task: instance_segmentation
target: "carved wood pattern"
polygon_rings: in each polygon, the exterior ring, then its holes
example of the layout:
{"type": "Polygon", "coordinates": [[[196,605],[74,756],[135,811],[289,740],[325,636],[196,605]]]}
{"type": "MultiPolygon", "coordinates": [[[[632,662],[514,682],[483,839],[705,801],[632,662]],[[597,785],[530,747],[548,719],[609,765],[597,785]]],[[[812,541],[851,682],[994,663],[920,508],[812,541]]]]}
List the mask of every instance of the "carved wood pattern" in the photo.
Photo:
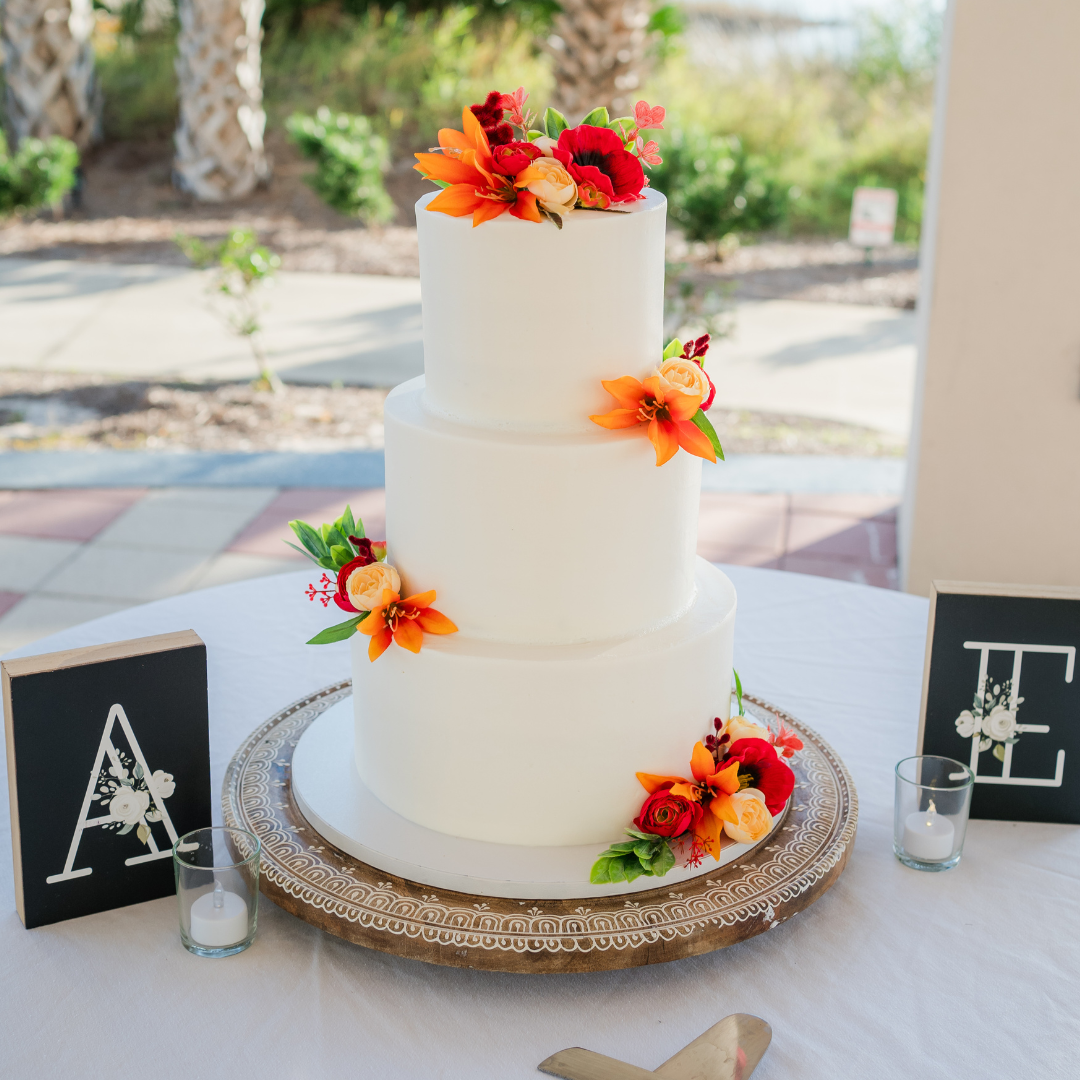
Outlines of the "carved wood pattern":
{"type": "Polygon", "coordinates": [[[782,720],[801,734],[806,746],[792,761],[797,781],[790,809],[777,834],[738,862],[676,885],[616,897],[533,901],[477,896],[436,889],[387,874],[342,852],[321,837],[301,815],[290,793],[291,754],[302,733],[319,714],[351,693],[351,681],[343,681],[294,703],[271,718],[247,739],[231,761],[222,793],[226,824],[251,830],[263,843],[261,890],[282,908],[330,933],[371,948],[444,965],[519,972],[588,971],[646,965],[712,951],[770,930],[819,898],[839,877],[851,852],[857,821],[857,799],[853,783],[842,762],[821,738],[785,713],[756,698],[744,697],[751,714],[782,720]]]}

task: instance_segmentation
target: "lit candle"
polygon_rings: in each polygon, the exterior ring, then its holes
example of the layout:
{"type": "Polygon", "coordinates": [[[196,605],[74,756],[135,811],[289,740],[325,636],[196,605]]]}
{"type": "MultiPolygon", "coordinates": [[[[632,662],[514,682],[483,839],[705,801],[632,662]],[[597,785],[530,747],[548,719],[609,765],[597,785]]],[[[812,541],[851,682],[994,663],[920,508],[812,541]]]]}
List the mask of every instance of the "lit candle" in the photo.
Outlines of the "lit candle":
{"type": "Polygon", "coordinates": [[[248,932],[248,908],[244,900],[236,894],[224,890],[219,880],[212,891],[198,897],[192,904],[190,922],[190,937],[198,945],[210,948],[228,947],[244,940],[248,932]]]}
{"type": "Polygon", "coordinates": [[[946,860],[953,854],[955,829],[951,821],[947,817],[937,814],[934,802],[930,800],[928,811],[911,813],[906,817],[903,846],[907,854],[915,859],[929,862],[946,860]]]}

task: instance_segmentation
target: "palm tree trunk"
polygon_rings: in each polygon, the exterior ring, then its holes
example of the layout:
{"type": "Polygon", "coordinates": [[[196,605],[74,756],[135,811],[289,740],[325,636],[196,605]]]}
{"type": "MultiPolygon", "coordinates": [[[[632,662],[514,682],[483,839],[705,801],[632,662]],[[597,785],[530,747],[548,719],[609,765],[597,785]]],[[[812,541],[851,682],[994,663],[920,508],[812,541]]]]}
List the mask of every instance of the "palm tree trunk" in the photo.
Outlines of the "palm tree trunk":
{"type": "Polygon", "coordinates": [[[264,0],[179,0],[178,9],[180,28],[176,66],[179,85],[180,117],[175,139],[174,183],[204,201],[217,201],[245,196],[270,175],[262,138],[266,119],[262,104],[260,43],[264,0]]]}
{"type": "Polygon", "coordinates": [[[69,138],[82,150],[98,137],[100,111],[94,83],[94,57],[89,41],[94,22],[91,0],[3,0],[0,4],[0,41],[4,63],[6,121],[16,143],[27,137],[46,138],[57,135],[69,138]]]}
{"type": "Polygon", "coordinates": [[[554,20],[553,33],[545,45],[555,61],[556,105],[573,125],[594,107],[606,106],[613,117],[633,114],[634,90],[640,86],[645,74],[649,0],[561,0],[562,11],[554,20]]]}

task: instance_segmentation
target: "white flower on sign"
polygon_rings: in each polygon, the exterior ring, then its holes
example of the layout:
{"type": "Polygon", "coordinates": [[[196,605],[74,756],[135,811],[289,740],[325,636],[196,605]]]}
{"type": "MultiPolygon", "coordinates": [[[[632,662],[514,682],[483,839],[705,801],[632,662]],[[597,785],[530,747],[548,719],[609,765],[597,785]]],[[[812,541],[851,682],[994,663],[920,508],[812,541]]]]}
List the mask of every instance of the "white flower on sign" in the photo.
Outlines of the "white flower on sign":
{"type": "Polygon", "coordinates": [[[138,824],[150,805],[150,796],[147,790],[136,790],[126,787],[121,787],[112,798],[109,803],[109,812],[112,819],[127,825],[138,824]]]}
{"type": "Polygon", "coordinates": [[[958,734],[964,738],[969,738],[981,731],[981,719],[976,717],[970,710],[963,710],[956,719],[955,724],[958,734]]]}
{"type": "Polygon", "coordinates": [[[168,798],[175,792],[175,783],[173,775],[160,770],[155,770],[151,778],[153,787],[159,798],[168,798]]]}
{"type": "Polygon", "coordinates": [[[1003,742],[1014,737],[1017,723],[1016,713],[999,704],[992,709],[988,716],[984,717],[982,723],[983,732],[993,740],[1003,742]]]}

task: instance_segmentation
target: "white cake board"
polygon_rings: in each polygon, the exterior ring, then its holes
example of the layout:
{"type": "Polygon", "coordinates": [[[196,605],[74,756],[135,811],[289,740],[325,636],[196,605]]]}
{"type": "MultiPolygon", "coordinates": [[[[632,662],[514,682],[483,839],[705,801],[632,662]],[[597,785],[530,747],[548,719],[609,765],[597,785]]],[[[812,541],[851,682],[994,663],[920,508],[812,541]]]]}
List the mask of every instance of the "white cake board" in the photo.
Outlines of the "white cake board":
{"type": "MultiPolygon", "coordinates": [[[[588,873],[605,843],[568,847],[538,847],[495,844],[443,834],[408,821],[381,802],[364,784],[354,762],[354,706],[351,696],[330,707],[310,724],[296,745],[292,761],[291,788],[298,808],[312,827],[335,847],[380,870],[421,884],[476,895],[520,899],[563,899],[616,896],[674,885],[717,871],[718,867],[738,860],[760,845],[734,844],[722,850],[719,863],[708,857],[698,868],[675,867],[661,879],[646,875],[631,883],[592,885],[588,873]]],[[[608,843],[619,842],[624,837],[612,836],[608,843]]]]}

